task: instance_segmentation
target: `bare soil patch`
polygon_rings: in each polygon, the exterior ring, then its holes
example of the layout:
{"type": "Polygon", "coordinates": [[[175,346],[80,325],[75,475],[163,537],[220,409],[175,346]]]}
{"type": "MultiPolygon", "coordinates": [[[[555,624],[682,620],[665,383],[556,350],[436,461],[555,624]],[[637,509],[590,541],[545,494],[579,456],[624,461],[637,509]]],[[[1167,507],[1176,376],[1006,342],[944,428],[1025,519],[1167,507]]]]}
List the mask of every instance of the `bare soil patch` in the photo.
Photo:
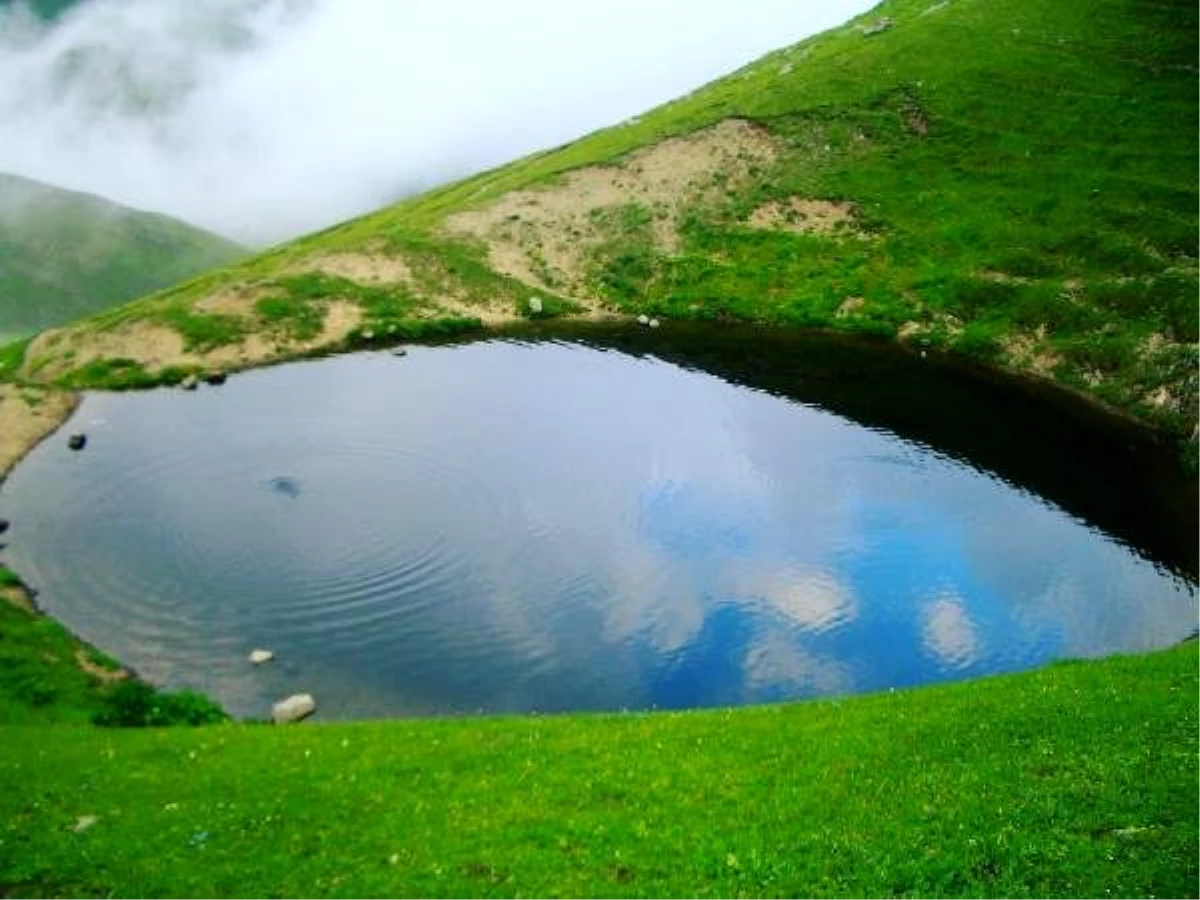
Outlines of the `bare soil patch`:
{"type": "Polygon", "coordinates": [[[414,274],[404,257],[377,253],[351,253],[350,252],[311,257],[302,260],[289,270],[296,274],[313,272],[343,278],[366,285],[412,284],[414,274]]]}
{"type": "Polygon", "coordinates": [[[70,415],[77,403],[77,398],[71,392],[0,384],[0,480],[27,453],[42,440],[55,431],[70,415]]]}
{"type": "Polygon", "coordinates": [[[785,201],[772,201],[756,208],[747,223],[754,228],[812,234],[859,233],[855,225],[855,209],[850,203],[798,197],[793,197],[785,201]]]}
{"type": "Polygon", "coordinates": [[[679,245],[678,227],[684,211],[695,204],[714,201],[730,189],[743,185],[776,159],[781,145],[764,128],[743,120],[728,120],[689,135],[671,138],[629,155],[618,164],[586,167],[569,172],[547,187],[510,192],[478,209],[451,215],[443,225],[449,234],[483,240],[491,267],[534,287],[564,293],[586,303],[594,303],[584,282],[585,264],[597,246],[611,235],[603,223],[603,214],[634,203],[651,210],[650,232],[658,249],[665,253],[677,252],[679,245]]]}
{"type": "Polygon", "coordinates": [[[44,333],[32,343],[26,357],[27,361],[49,360],[35,371],[38,378],[48,380],[61,376],[90,362],[107,359],[125,359],[135,361],[152,373],[173,366],[189,366],[201,368],[241,368],[334,345],[345,339],[362,320],[362,312],[356,304],[346,301],[332,301],[327,304],[321,332],[309,339],[298,340],[262,333],[251,333],[241,341],[204,351],[188,351],[181,335],[168,325],[145,321],[126,323],[108,330],[66,329],[44,333]]]}

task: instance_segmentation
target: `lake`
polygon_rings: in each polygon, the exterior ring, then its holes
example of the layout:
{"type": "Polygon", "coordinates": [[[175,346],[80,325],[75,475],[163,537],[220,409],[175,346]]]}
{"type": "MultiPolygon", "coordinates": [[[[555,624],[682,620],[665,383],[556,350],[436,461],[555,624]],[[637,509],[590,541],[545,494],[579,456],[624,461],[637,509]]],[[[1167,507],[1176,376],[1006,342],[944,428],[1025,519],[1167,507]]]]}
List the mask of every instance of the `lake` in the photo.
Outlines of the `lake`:
{"type": "Polygon", "coordinates": [[[746,704],[882,690],[1029,668],[1055,659],[1147,650],[1185,639],[1196,627],[1194,484],[1174,472],[1167,449],[1072,398],[864,341],[671,326],[658,332],[600,329],[569,339],[516,338],[333,357],[241,373],[220,387],[88,395],[70,423],[20,464],[0,490],[0,515],[13,521],[1,559],[33,585],[45,610],[158,685],[202,689],[237,716],[265,717],[273,701],[300,690],[315,694],[321,718],[643,709],[746,704]],[[275,651],[275,662],[252,667],[246,655],[257,646],[275,651]],[[72,431],[88,432],[85,451],[66,449],[72,431]]]}

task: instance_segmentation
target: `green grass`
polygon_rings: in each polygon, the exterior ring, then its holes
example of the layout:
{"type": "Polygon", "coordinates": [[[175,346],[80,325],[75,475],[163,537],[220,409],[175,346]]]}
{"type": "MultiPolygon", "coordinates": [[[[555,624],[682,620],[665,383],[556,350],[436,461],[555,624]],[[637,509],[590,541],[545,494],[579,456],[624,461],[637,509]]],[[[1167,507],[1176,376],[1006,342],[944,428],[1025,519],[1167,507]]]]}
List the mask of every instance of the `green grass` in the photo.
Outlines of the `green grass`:
{"type": "MultiPolygon", "coordinates": [[[[0,723],[22,725],[71,722],[86,723],[105,708],[102,685],[82,670],[76,662],[76,653],[83,653],[90,663],[102,668],[116,668],[115,662],[81,643],[51,618],[29,613],[0,596],[0,723]]],[[[16,588],[21,584],[12,572],[0,565],[0,592],[16,588]]]]}
{"type": "Polygon", "coordinates": [[[14,896],[1197,896],[1197,657],[1195,644],[1147,656],[1062,664],[1027,674],[837,701],[687,713],[382,722],[274,728],[239,724],[196,729],[102,731],[87,727],[3,728],[0,745],[0,883],[14,896]]]}

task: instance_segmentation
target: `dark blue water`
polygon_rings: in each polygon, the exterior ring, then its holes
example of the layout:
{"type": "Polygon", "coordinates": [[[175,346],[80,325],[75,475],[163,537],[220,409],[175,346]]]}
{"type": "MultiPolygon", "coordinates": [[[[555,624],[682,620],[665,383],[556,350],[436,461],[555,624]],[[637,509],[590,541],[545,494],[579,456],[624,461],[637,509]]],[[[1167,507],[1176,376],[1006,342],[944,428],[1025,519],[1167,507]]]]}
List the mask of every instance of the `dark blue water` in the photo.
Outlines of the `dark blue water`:
{"type": "Polygon", "coordinates": [[[1196,586],[1057,505],[949,454],[830,411],[656,359],[576,344],[497,342],[410,350],[408,356],[356,355],[244,373],[218,389],[89,395],[70,425],[20,465],[0,492],[0,514],[14,522],[4,560],[39,590],[42,605],[74,630],[159,684],[205,690],[238,716],[264,716],[275,699],[300,690],[315,693],[323,717],[710,706],[872,691],[1036,666],[1053,659],[1149,649],[1178,641],[1196,626],[1196,586]],[[253,668],[245,657],[256,646],[276,651],[276,663],[253,668]],[[67,451],[65,434],[88,431],[86,451],[67,451]]]}

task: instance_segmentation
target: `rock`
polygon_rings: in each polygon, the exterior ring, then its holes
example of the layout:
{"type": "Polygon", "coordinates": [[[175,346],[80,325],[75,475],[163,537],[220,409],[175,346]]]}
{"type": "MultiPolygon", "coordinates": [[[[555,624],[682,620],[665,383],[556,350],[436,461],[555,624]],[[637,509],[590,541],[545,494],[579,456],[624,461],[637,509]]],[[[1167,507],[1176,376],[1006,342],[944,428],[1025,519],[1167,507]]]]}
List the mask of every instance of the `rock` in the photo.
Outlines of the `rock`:
{"type": "Polygon", "coordinates": [[[316,702],[312,695],[307,693],[293,695],[275,704],[272,708],[272,720],[276,725],[298,722],[312,714],[316,709],[316,702]]]}
{"type": "Polygon", "coordinates": [[[655,329],[660,327],[660,322],[655,318],[650,318],[647,324],[650,329],[655,329]]]}
{"type": "Polygon", "coordinates": [[[199,382],[198,377],[194,374],[188,374],[180,383],[180,387],[184,390],[192,391],[197,389],[199,382]]]}
{"type": "Polygon", "coordinates": [[[405,357],[407,354],[407,350],[404,348],[397,348],[392,351],[392,355],[396,357],[405,357]]]}
{"type": "Polygon", "coordinates": [[[95,825],[98,821],[98,817],[94,815],[83,815],[78,817],[75,823],[71,828],[71,831],[78,833],[85,831],[95,825]]]}
{"type": "Polygon", "coordinates": [[[224,372],[218,371],[207,374],[204,379],[207,384],[217,386],[225,383],[227,376],[224,372]]]}
{"type": "Polygon", "coordinates": [[[543,303],[540,297],[534,296],[528,299],[528,307],[531,315],[540,315],[543,311],[543,303]]]}
{"type": "Polygon", "coordinates": [[[87,442],[87,436],[83,433],[77,433],[69,436],[67,444],[69,449],[77,451],[82,450],[85,446],[87,442]]]}
{"type": "Polygon", "coordinates": [[[248,658],[250,662],[256,665],[264,664],[273,660],[275,655],[272,651],[265,649],[253,649],[250,653],[248,658]]]}
{"type": "Polygon", "coordinates": [[[375,338],[375,334],[373,330],[369,329],[364,329],[361,333],[362,339],[366,341],[370,341],[375,338]]]}
{"type": "Polygon", "coordinates": [[[6,519],[0,518],[0,534],[2,534],[8,530],[11,523],[6,519]]]}
{"type": "Polygon", "coordinates": [[[862,30],[863,35],[869,37],[886,31],[890,29],[894,26],[895,22],[892,17],[884,17],[864,27],[862,30]]]}
{"type": "Polygon", "coordinates": [[[642,314],[637,317],[637,322],[642,325],[648,325],[650,320],[648,316],[642,314]]]}
{"type": "Polygon", "coordinates": [[[844,319],[858,314],[866,305],[864,298],[857,296],[849,296],[841,303],[835,312],[835,318],[844,319]]]}

